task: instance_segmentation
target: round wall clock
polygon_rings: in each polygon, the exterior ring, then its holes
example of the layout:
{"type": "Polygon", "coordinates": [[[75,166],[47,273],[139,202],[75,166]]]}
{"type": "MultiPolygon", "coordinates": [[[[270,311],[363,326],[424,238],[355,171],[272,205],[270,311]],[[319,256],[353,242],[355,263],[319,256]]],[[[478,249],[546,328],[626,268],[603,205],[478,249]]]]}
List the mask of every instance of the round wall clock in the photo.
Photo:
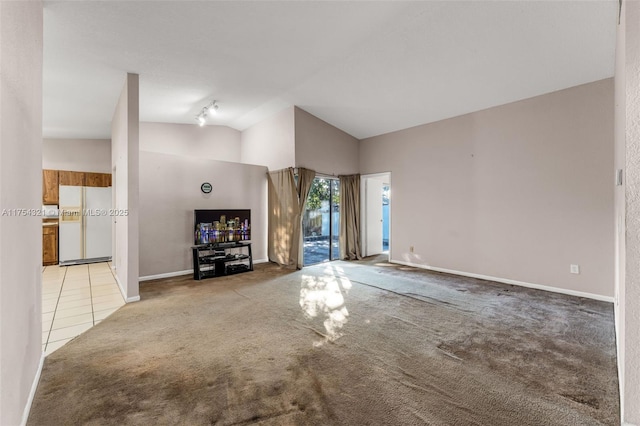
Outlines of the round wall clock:
{"type": "Polygon", "coordinates": [[[206,182],[201,185],[201,191],[206,194],[207,194],[211,193],[212,189],[212,185],[210,183],[206,182]]]}

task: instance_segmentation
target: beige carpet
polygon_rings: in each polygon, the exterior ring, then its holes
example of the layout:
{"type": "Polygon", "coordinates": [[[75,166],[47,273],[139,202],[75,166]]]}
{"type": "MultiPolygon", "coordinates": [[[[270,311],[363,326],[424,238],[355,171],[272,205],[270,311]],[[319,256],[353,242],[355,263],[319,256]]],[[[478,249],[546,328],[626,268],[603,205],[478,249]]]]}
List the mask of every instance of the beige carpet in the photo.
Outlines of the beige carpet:
{"type": "Polygon", "coordinates": [[[574,425],[619,424],[616,364],[612,306],[607,303],[401,267],[371,260],[362,262],[334,262],[291,273],[271,265],[257,265],[255,272],[197,282],[185,277],[141,283],[141,302],[130,304],[47,358],[29,420],[29,425],[120,425],[124,424],[245,425],[574,425]]]}

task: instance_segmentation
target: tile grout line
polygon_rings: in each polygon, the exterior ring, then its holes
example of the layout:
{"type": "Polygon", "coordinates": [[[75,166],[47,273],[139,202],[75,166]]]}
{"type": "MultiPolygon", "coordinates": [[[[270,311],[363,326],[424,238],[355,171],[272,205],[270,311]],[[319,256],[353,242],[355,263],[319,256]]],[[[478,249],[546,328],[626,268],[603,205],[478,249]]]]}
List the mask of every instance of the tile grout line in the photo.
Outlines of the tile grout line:
{"type": "MultiPolygon", "coordinates": [[[[49,335],[51,330],[51,326],[53,323],[53,319],[49,328],[49,333],[47,334],[47,338],[43,344],[41,345],[43,346],[42,351],[45,352],[48,341],[49,335]]],[[[44,278],[44,273],[47,267],[47,266],[43,265],[41,273],[43,278],[44,278]]],[[[44,281],[45,280],[41,279],[41,288],[44,289],[44,281]]],[[[43,294],[41,289],[41,298],[42,302],[44,302],[44,292],[43,294]]],[[[44,312],[41,312],[42,317],[44,316],[44,312]]],[[[44,323],[44,318],[42,318],[42,323],[44,323]]],[[[41,303],[41,310],[42,308],[43,303],[41,303]]],[[[59,300],[59,296],[58,294],[58,298],[59,300]]]]}
{"type": "MultiPolygon", "coordinates": [[[[113,278],[116,285],[117,287],[118,285],[118,281],[116,275],[115,276],[114,271],[111,267],[107,261],[106,264],[113,278]]],[[[125,302],[126,304],[126,299],[122,293],[120,292],[121,295],[121,297],[122,295],[124,300],[125,298],[125,302]]],[[[120,288],[119,290],[120,291],[120,288]]]]}
{"type": "Polygon", "coordinates": [[[87,270],[89,282],[90,296],[91,305],[92,323],[92,328],[95,324],[95,321],[94,306],[92,290],[90,264],[87,264],[87,270]]]}
{"type": "MultiPolygon", "coordinates": [[[[57,318],[58,310],[60,306],[60,301],[62,293],[66,283],[66,275],[68,274],[69,268],[65,266],[65,274],[63,278],[63,284],[59,293],[54,312],[54,315],[45,346],[45,351],[52,344],[61,342],[63,345],[67,342],[73,339],[84,332],[77,334],[72,337],[59,339],[52,341],[51,336],[53,332],[53,326],[56,318],[59,320],[70,319],[76,316],[84,315],[82,314],[74,315],[70,317],[61,318],[57,318]]],[[[91,305],[91,312],[92,320],[81,324],[73,324],[62,327],[56,330],[63,330],[67,328],[75,327],[81,325],[87,325],[91,328],[96,325],[95,311],[94,302],[91,264],[86,264],[87,268],[86,271],[87,275],[86,276],[89,289],[89,301],[91,305]]],[[[115,279],[112,272],[109,267],[108,263],[105,263],[110,272],[111,277],[115,279]]],[[[78,280],[78,275],[74,273],[74,279],[78,280]]],[[[122,297],[118,290],[117,293],[121,299],[122,297]]]]}
{"type": "MultiPolygon", "coordinates": [[[[53,326],[56,320],[70,319],[76,316],[80,316],[84,314],[73,315],[72,317],[58,318],[57,316],[60,305],[62,294],[66,284],[66,277],[69,273],[69,268],[68,265],[65,269],[65,274],[63,277],[63,283],[60,292],[56,301],[56,306],[54,310],[54,315],[50,329],[46,340],[45,349],[45,353],[49,346],[55,343],[65,341],[65,342],[70,340],[77,336],[61,339],[51,340],[53,331],[53,326]]],[[[62,330],[84,324],[90,325],[89,329],[96,325],[96,319],[95,315],[96,313],[94,305],[95,303],[93,292],[92,273],[91,264],[86,264],[87,268],[86,271],[87,275],[85,276],[88,280],[89,294],[89,301],[91,305],[91,314],[92,318],[90,321],[80,324],[70,324],[65,327],[61,327],[56,330],[62,330]]],[[[113,272],[109,270],[111,277],[115,279],[113,272]]],[[[78,280],[78,274],[74,273],[74,279],[78,280]]],[[[122,296],[119,291],[117,293],[121,300],[122,296]]],[[[107,262],[106,265],[110,269],[107,262]]],[[[117,285],[114,281],[113,285],[117,285]]]]}
{"type": "MultiPolygon", "coordinates": [[[[121,293],[119,288],[118,288],[117,279],[115,276],[114,271],[109,264],[109,262],[104,262],[104,263],[108,269],[114,281],[113,284],[119,289],[117,293],[123,300],[124,298],[121,293]]],[[[93,298],[92,301],[92,310],[94,313],[94,326],[96,325],[95,322],[95,311],[93,311],[93,298]]],[[[118,310],[122,305],[117,308],[118,310]]],[[[125,303],[126,305],[126,300],[125,303]]]]}
{"type": "Polygon", "coordinates": [[[65,268],[61,286],[60,285],[60,289],[58,297],[56,300],[56,305],[54,309],[54,314],[52,318],[48,333],[47,334],[47,338],[45,344],[44,350],[46,353],[46,349],[49,343],[49,340],[51,333],[52,328],[55,318],[62,291],[64,287],[64,283],[66,278],[67,270],[68,267],[63,267],[65,268]]]}
{"type": "Polygon", "coordinates": [[[53,312],[53,315],[50,326],[49,325],[49,330],[47,334],[47,339],[45,345],[45,352],[49,342],[49,340],[51,333],[53,325],[57,311],[61,296],[63,288],[64,288],[64,283],[66,279],[67,270],[68,270],[66,266],[65,265],[64,273],[58,296],[56,300],[56,305],[53,312]]]}

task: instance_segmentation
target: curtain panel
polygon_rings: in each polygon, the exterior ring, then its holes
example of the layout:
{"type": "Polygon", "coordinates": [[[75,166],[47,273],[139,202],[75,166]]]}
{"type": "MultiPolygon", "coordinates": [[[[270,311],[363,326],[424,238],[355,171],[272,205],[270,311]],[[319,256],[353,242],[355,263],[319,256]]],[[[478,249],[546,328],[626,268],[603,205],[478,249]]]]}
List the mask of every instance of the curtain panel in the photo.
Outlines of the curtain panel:
{"type": "Polygon", "coordinates": [[[282,169],[268,173],[268,254],[269,260],[283,266],[296,268],[297,264],[297,256],[299,249],[299,239],[294,238],[297,227],[299,233],[300,213],[293,168],[282,169]]]}
{"type": "Polygon", "coordinates": [[[304,245],[302,227],[302,216],[304,213],[308,196],[316,175],[316,172],[312,170],[304,168],[298,168],[297,195],[298,193],[299,209],[300,214],[298,222],[299,224],[297,237],[298,243],[298,249],[296,261],[297,261],[297,269],[301,269],[303,266],[303,257],[304,245]]]}
{"type": "Polygon", "coordinates": [[[361,259],[360,236],[360,174],[339,176],[340,182],[340,204],[341,208],[340,221],[339,243],[340,247],[340,259],[351,260],[361,259]]]}
{"type": "Polygon", "coordinates": [[[309,192],[315,177],[315,171],[299,167],[297,183],[295,177],[293,167],[268,173],[268,254],[269,260],[283,266],[300,269],[303,265],[303,250],[302,217],[309,192]]]}

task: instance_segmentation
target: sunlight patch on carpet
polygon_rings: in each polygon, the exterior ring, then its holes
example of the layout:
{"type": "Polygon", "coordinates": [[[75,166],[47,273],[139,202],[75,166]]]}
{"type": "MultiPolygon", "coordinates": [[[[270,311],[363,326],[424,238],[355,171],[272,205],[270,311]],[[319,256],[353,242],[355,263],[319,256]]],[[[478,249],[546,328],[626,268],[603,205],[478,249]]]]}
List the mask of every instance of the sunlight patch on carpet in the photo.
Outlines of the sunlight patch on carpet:
{"type": "Polygon", "coordinates": [[[302,276],[299,302],[305,317],[309,319],[318,318],[324,318],[323,324],[326,331],[326,336],[323,340],[314,342],[314,346],[320,346],[327,342],[332,342],[338,339],[343,335],[342,330],[348,319],[349,314],[346,305],[345,296],[352,285],[350,281],[345,276],[328,275],[319,277],[306,275],[302,276]]]}

